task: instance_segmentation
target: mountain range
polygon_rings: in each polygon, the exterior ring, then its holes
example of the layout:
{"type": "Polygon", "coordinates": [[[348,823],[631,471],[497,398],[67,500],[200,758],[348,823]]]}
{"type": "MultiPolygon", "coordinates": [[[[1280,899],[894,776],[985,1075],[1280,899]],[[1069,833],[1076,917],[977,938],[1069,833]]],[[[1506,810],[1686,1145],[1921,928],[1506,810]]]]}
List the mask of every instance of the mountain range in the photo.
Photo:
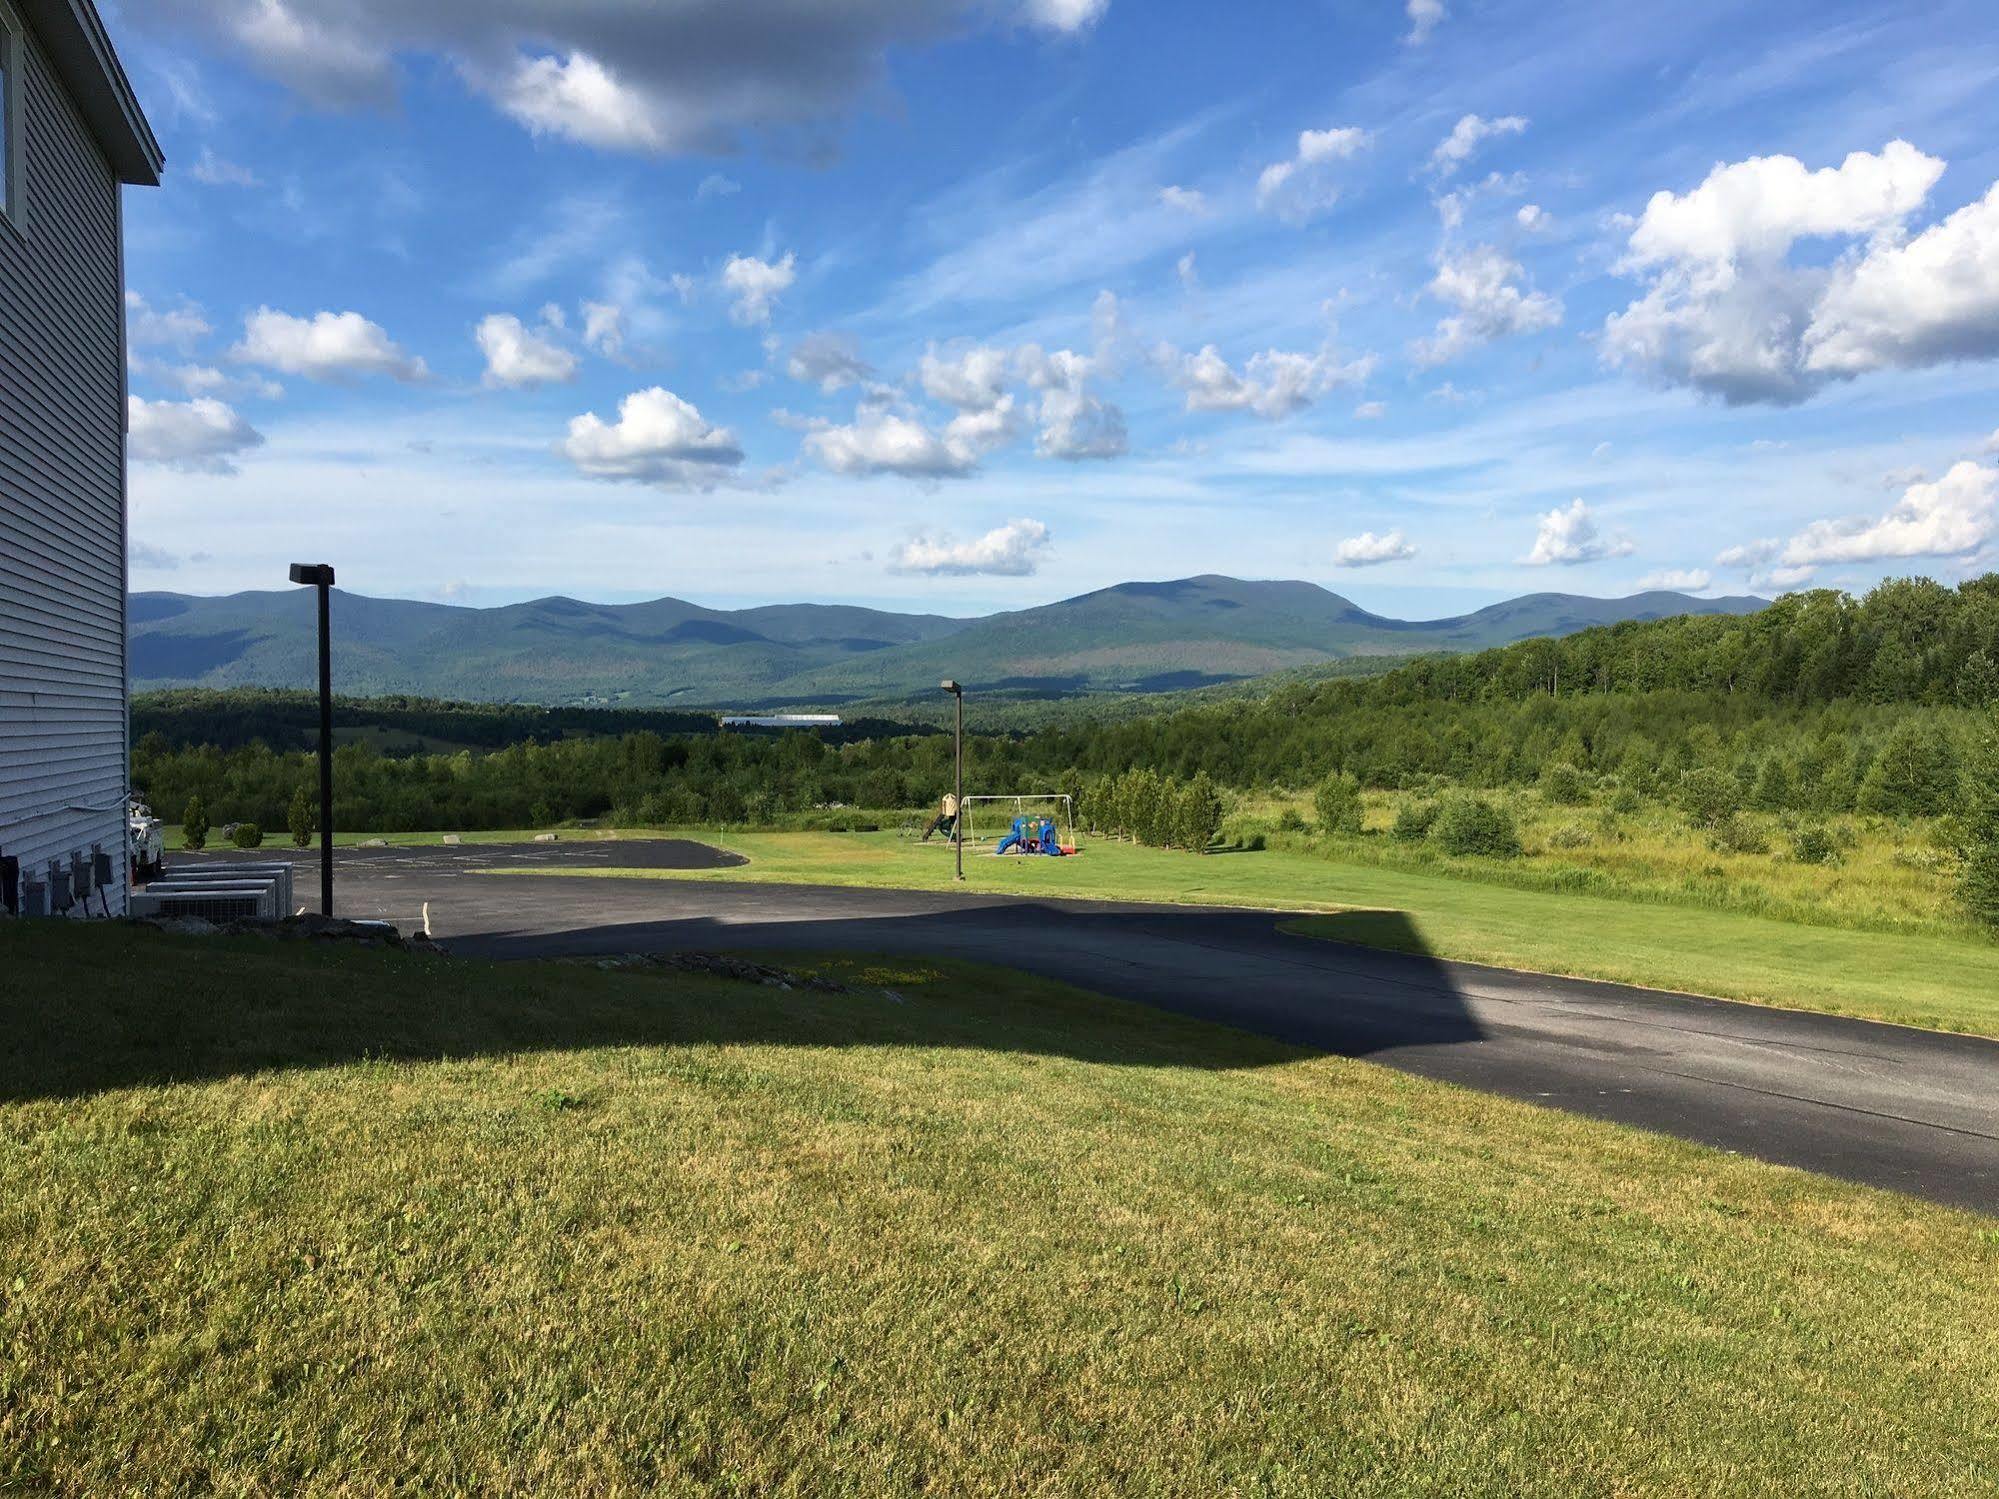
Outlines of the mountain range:
{"type": "MultiPolygon", "coordinates": [[[[335,687],[347,695],[415,694],[456,700],[749,709],[884,700],[933,691],[944,676],[1020,697],[1177,690],[1356,658],[1474,650],[1598,625],[1695,613],[1747,613],[1765,606],[1757,597],[1701,599],[1674,592],[1649,592],[1612,600],[1550,593],[1523,596],[1454,618],[1406,622],[1373,614],[1307,581],[1246,581],[1212,575],[1165,582],[1129,582],[1043,606],[973,618],[897,613],[842,605],[793,604],[721,611],[670,598],[628,605],[593,604],[562,597],[484,608],[333,593],[335,687]]],[[[316,674],[316,614],[310,589],[210,597],[142,592],[130,599],[130,670],[135,691],[180,686],[309,686],[316,674]]]]}

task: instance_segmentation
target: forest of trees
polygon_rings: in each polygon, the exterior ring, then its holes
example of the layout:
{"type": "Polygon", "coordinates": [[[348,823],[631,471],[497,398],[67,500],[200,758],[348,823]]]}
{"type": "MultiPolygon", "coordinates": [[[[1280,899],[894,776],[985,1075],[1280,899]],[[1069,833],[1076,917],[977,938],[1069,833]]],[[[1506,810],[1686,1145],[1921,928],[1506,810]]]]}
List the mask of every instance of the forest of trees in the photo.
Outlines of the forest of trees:
{"type": "MultiPolygon", "coordinates": [[[[984,792],[1072,791],[1133,771],[1229,790],[1315,787],[1339,773],[1365,788],[1507,787],[1580,773],[1658,799],[1677,799],[1694,770],[1728,777],[1745,805],[1762,810],[1919,816],[1970,812],[1982,791],[1973,773],[1987,717],[1999,699],[1999,575],[1949,589],[1923,580],[1888,582],[1859,600],[1827,590],[1788,597],[1758,615],[1685,617],[1597,629],[1466,656],[1421,659],[1379,677],[1288,686],[1259,701],[1218,702],[1151,717],[976,737],[968,749],[968,784],[984,792]]],[[[839,806],[887,811],[927,805],[949,784],[950,738],[875,726],[834,744],[814,734],[751,735],[677,731],[673,714],[648,727],[618,717],[413,702],[388,706],[410,730],[477,744],[508,724],[523,728],[501,749],[391,758],[351,744],[337,754],[337,790],[345,826],[383,831],[528,826],[596,816],[653,825],[757,822],[839,806]]],[[[196,795],[215,819],[283,826],[297,788],[313,776],[309,755],[227,732],[270,710],[274,694],[209,694],[147,704],[134,757],[134,781],[170,820],[196,795]],[[162,731],[162,718],[223,726],[203,743],[162,731]]]]}

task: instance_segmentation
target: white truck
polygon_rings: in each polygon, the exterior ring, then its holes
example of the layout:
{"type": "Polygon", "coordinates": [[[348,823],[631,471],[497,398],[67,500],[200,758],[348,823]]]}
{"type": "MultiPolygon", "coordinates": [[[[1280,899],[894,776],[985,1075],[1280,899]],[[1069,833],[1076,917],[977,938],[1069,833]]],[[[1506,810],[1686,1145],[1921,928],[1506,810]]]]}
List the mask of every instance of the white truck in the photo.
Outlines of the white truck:
{"type": "Polygon", "coordinates": [[[164,855],[163,825],[142,798],[135,795],[128,800],[128,853],[134,882],[148,880],[165,871],[164,855]]]}

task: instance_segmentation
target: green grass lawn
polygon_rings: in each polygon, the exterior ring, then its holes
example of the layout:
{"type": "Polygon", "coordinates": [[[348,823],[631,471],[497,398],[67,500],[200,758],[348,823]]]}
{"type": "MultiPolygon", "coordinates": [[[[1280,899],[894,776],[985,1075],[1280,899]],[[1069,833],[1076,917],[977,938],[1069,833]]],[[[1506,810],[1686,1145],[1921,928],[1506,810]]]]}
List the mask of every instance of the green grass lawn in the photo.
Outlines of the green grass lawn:
{"type": "Polygon", "coordinates": [[[1999,1230],[1981,1218],[1256,1039],[1009,973],[910,961],[816,964],[866,991],[842,996],[586,965],[489,968],[436,958],[22,923],[0,933],[0,1491],[438,1492],[513,1489],[791,1494],[1987,1494],[1999,1480],[1999,1230]]]}
{"type": "MultiPolygon", "coordinates": [[[[1390,946],[1417,946],[1435,956],[1665,988],[1979,1034],[1999,1035],[1999,944],[1966,935],[1859,931],[1680,905],[1654,905],[1576,893],[1528,890],[1424,871],[1351,863],[1299,852],[1189,854],[1090,840],[1076,859],[996,858],[967,851],[968,889],[1013,893],[1248,906],[1298,912],[1392,912],[1373,924],[1364,915],[1297,923],[1302,932],[1390,946]]],[[[929,889],[953,887],[951,851],[888,834],[733,832],[689,834],[746,855],[750,864],[716,871],[566,870],[524,874],[767,881],[929,889]]]]}

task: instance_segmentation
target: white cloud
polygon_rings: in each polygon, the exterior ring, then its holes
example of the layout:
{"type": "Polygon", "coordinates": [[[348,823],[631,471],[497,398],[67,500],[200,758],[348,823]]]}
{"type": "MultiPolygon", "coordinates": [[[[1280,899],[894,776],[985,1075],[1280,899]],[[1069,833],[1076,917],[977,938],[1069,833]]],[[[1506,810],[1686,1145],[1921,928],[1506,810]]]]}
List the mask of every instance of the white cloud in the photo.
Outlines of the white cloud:
{"type": "Polygon", "coordinates": [[[1652,572],[1641,578],[1636,585],[1637,591],[1669,591],[1698,593],[1711,588],[1713,579],[1710,572],[1704,569],[1693,568],[1689,569],[1665,569],[1652,572]]]}
{"type": "Polygon", "coordinates": [[[742,460],[742,452],[732,431],[709,424],[692,404],[664,388],[654,387],[628,395],[621,403],[618,422],[607,425],[593,411],[571,420],[562,451],[579,470],[596,478],[650,483],[677,488],[709,488],[742,460]]]}
{"type": "Polygon", "coordinates": [[[218,157],[212,148],[204,147],[196,160],[188,169],[188,173],[195,181],[208,186],[256,187],[261,184],[258,178],[248,167],[218,157]]]}
{"type": "Polygon", "coordinates": [[[970,542],[956,543],[948,536],[913,538],[898,548],[889,567],[896,572],[943,576],[985,575],[1015,577],[1033,575],[1051,547],[1052,535],[1046,524],[1030,519],[1015,519],[970,542]]]}
{"type": "Polygon", "coordinates": [[[128,546],[129,563],[135,570],[156,571],[173,571],[181,566],[183,559],[178,555],[161,548],[134,539],[128,546]]]}
{"type": "Polygon", "coordinates": [[[1016,364],[1024,379],[1042,393],[1035,413],[1040,426],[1036,450],[1043,456],[1069,461],[1114,458],[1129,450],[1123,410],[1088,393],[1084,384],[1097,370],[1096,360],[1067,349],[1046,353],[1032,343],[1016,351],[1016,364]]]}
{"type": "Polygon", "coordinates": [[[1387,411],[1386,403],[1379,401],[1367,401],[1356,406],[1353,413],[1356,419],[1372,421],[1382,419],[1387,411]]]}
{"type": "Polygon", "coordinates": [[[1884,368],[1922,368],[1959,359],[1981,359],[1999,354],[1999,182],[1984,196],[1903,244],[1876,244],[1860,261],[1838,265],[1804,336],[1805,369],[1818,374],[1849,376],[1884,368]]]}
{"type": "Polygon", "coordinates": [[[1240,374],[1232,368],[1211,343],[1195,354],[1182,354],[1170,347],[1161,349],[1159,359],[1173,381],[1185,391],[1187,410],[1250,410],[1268,420],[1279,420],[1306,408],[1335,388],[1364,384],[1377,363],[1371,355],[1342,364],[1326,349],[1314,354],[1268,350],[1251,357],[1240,374]]]}
{"type": "Polygon", "coordinates": [[[758,258],[740,255],[731,256],[724,268],[721,280],[734,299],[730,311],[731,319],[744,327],[769,323],[772,303],[796,281],[795,255],[788,253],[778,262],[768,262],[758,258]]]}
{"type": "Polygon", "coordinates": [[[584,323],[582,336],[585,347],[607,358],[616,358],[623,353],[626,334],[626,319],[622,308],[614,304],[587,301],[582,304],[584,323]]]}
{"type": "Polygon", "coordinates": [[[1496,248],[1476,245],[1455,255],[1446,254],[1426,290],[1428,295],[1457,307],[1460,311],[1439,321],[1433,337],[1417,342],[1413,351],[1419,364],[1442,364],[1477,346],[1500,337],[1544,330],[1559,324],[1563,315],[1563,305],[1553,296],[1515,284],[1524,273],[1521,266],[1496,248]]]}
{"type": "Polygon", "coordinates": [[[696,200],[700,201],[715,197],[732,197],[741,191],[741,183],[721,173],[712,173],[703,178],[696,191],[696,200]]]}
{"type": "Polygon", "coordinates": [[[577,50],[564,58],[549,55],[516,57],[509,67],[493,73],[470,69],[471,76],[505,113],[537,135],[549,134],[596,147],[658,153],[672,149],[680,138],[680,123],[662,101],[618,76],[592,55],[577,50]]]}
{"type": "Polygon", "coordinates": [[[1189,251],[1182,255],[1176,264],[1176,276],[1183,290],[1190,292],[1198,291],[1200,283],[1195,252],[1189,251]]]}
{"type": "Polygon", "coordinates": [[[1355,568],[1379,565],[1415,557],[1418,550],[1398,527],[1379,535],[1368,531],[1340,542],[1335,553],[1335,564],[1343,568],[1355,568]]]}
{"type": "Polygon", "coordinates": [[[976,465],[977,453],[953,444],[918,420],[892,411],[863,412],[852,425],[825,425],[807,434],[804,448],[835,473],[853,476],[892,475],[929,479],[964,476],[976,465]]]}
{"type": "Polygon", "coordinates": [[[1470,161],[1484,142],[1495,137],[1522,134],[1528,127],[1528,120],[1519,116],[1487,118],[1474,114],[1466,114],[1460,118],[1452,130],[1433,151],[1430,160],[1431,169],[1444,176],[1452,175],[1470,161]]]}
{"type": "Polygon", "coordinates": [[[1164,206],[1197,216],[1205,215],[1210,209],[1206,197],[1201,191],[1176,185],[1170,185],[1160,190],[1159,200],[1164,206]]]}
{"type": "Polygon", "coordinates": [[[1987,455],[1999,454],[1999,430],[1995,430],[1986,440],[1983,445],[1983,450],[1987,455]]]}
{"type": "Polygon", "coordinates": [[[1936,481],[1911,484],[1893,507],[1878,519],[1853,518],[1817,521],[1790,539],[1780,556],[1791,567],[1904,558],[1962,556],[1975,552],[1996,534],[1995,509],[1999,509],[1999,469],[1965,459],[1936,481]]]}
{"type": "Polygon", "coordinates": [[[1728,547],[1715,556],[1715,565],[1746,570],[1754,570],[1773,560],[1780,549],[1780,543],[1774,538],[1764,538],[1728,547]]]}
{"type": "Polygon", "coordinates": [[[185,352],[213,330],[199,306],[185,299],[174,309],[155,310],[138,292],[128,291],[126,295],[127,341],[133,347],[169,346],[185,352]]]}
{"type": "Polygon", "coordinates": [[[1333,169],[1335,164],[1352,159],[1372,143],[1372,133],[1358,127],[1337,127],[1324,130],[1305,130],[1299,135],[1295,156],[1266,166],[1259,176],[1256,189],[1257,206],[1292,224],[1304,223],[1330,209],[1339,199],[1339,187],[1333,169]]]}
{"type": "Polygon", "coordinates": [[[184,403],[146,400],[135,396],[128,398],[129,449],[133,459],[188,472],[224,475],[236,473],[235,458],[265,443],[264,437],[226,403],[204,396],[184,403]]]}
{"type": "Polygon", "coordinates": [[[1013,356],[1008,350],[983,345],[960,349],[951,355],[940,355],[934,346],[925,352],[919,367],[919,380],[926,394],[933,399],[963,410],[982,410],[996,405],[1002,398],[1013,363],[1013,356]]]}
{"type": "Polygon", "coordinates": [[[1426,41],[1431,33],[1448,15],[1442,0],[1406,0],[1406,14],[1411,27],[1405,38],[1410,45],[1420,45],[1426,41]]]}
{"type": "Polygon", "coordinates": [[[802,383],[815,384],[828,394],[850,384],[861,384],[872,377],[874,371],[859,355],[851,337],[833,332],[816,332],[806,336],[795,345],[787,361],[786,369],[791,378],[802,383]]]}
{"type": "Polygon", "coordinates": [[[1838,166],[1812,171],[1791,156],[1760,157],[1718,167],[1686,195],[1656,193],[1633,228],[1621,270],[1650,279],[1646,294],[1605,323],[1603,349],[1606,361],[1734,403],[1804,401],[1829,382],[1887,368],[1916,368],[1999,355],[1999,187],[1910,239],[1904,226],[1938,181],[1945,163],[1897,139],[1877,153],[1853,152],[1838,166]],[[1822,254],[1792,260],[1800,240],[1850,241],[1829,265],[1822,254]]]}
{"type": "Polygon", "coordinates": [[[1577,565],[1628,555],[1635,549],[1628,540],[1606,538],[1601,535],[1589,508],[1581,498],[1575,498],[1568,507],[1557,507],[1539,517],[1535,544],[1524,561],[1529,565],[1577,565]]]}
{"type": "Polygon", "coordinates": [[[308,320],[263,307],[246,317],[244,339],[230,351],[233,359],[316,380],[340,380],[362,375],[388,375],[403,381],[418,381],[428,377],[424,361],[406,354],[379,325],[354,312],[320,312],[308,320]]]}
{"type": "Polygon", "coordinates": [[[1527,204],[1518,209],[1515,216],[1516,222],[1521,229],[1530,233],[1538,233],[1545,232],[1552,227],[1552,218],[1541,206],[1533,204],[1527,204]]]}
{"type": "Polygon", "coordinates": [[[547,320],[540,330],[530,330],[515,315],[495,314],[482,319],[476,330],[475,339],[487,363],[483,382],[489,386],[519,389],[569,381],[575,377],[579,363],[577,356],[554,339],[555,325],[547,320]]]}

